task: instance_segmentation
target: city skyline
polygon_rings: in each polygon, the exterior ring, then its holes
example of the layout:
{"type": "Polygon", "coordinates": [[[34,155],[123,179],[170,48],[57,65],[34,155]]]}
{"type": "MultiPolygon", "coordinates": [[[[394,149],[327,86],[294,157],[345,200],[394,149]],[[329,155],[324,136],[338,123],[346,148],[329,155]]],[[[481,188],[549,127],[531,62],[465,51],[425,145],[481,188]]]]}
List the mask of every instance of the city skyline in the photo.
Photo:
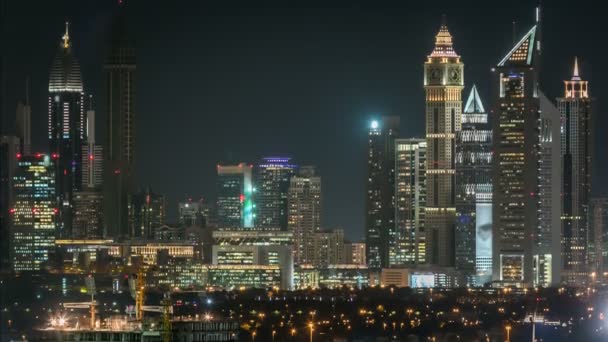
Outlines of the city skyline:
{"type": "MultiPolygon", "coordinates": [[[[334,8],[306,8],[298,14],[288,8],[274,7],[265,9],[249,8],[246,13],[233,12],[223,7],[195,8],[194,13],[209,11],[212,20],[202,25],[189,20],[193,33],[183,32],[185,26],[174,21],[182,14],[177,7],[166,8],[166,31],[152,30],[149,34],[150,24],[140,12],[160,20],[161,8],[142,9],[141,4],[131,2],[138,50],[146,57],[138,58],[140,83],[138,91],[137,171],[139,186],[151,186],[157,191],[167,195],[169,218],[176,222],[177,201],[186,196],[214,197],[216,161],[231,159],[254,162],[264,155],[288,154],[300,165],[315,164],[322,174],[324,191],[323,227],[343,227],[348,237],[356,241],[364,236],[365,133],[370,121],[383,115],[401,116],[401,136],[423,137],[424,104],[421,86],[424,57],[432,47],[433,38],[444,12],[458,52],[465,62],[465,95],[475,82],[482,97],[490,100],[490,67],[511,45],[511,20],[516,19],[518,37],[534,22],[531,10],[535,3],[516,3],[499,9],[477,2],[459,8],[446,2],[436,6],[437,10],[422,6],[412,8],[421,18],[415,20],[395,3],[384,3],[385,7],[336,5],[344,11],[344,19],[334,8]],[[175,125],[188,121],[185,134],[170,135],[170,145],[183,143],[205,146],[212,142],[222,147],[216,151],[205,150],[205,157],[193,162],[187,159],[192,151],[180,151],[162,146],[157,136],[177,131],[175,125]],[[153,167],[158,152],[169,165],[185,165],[170,174],[177,180],[166,181],[165,171],[153,167]],[[303,66],[315,76],[308,77],[297,71],[281,76],[293,64],[303,66]],[[169,85],[178,80],[188,85],[179,95],[169,85]],[[183,47],[186,53],[168,54],[162,46],[183,47]],[[243,98],[243,105],[227,104],[227,96],[243,98]],[[310,21],[316,14],[327,21],[328,28],[310,21]],[[342,168],[336,165],[352,165],[354,171],[344,177],[342,168]],[[281,25],[287,25],[292,36],[275,31],[281,25]],[[322,77],[317,74],[337,66],[339,70],[322,77]],[[229,87],[232,77],[243,78],[235,87],[229,87]],[[158,96],[158,104],[150,107],[149,100],[158,96]],[[295,55],[303,54],[313,58],[305,61],[295,55]],[[188,43],[194,32],[201,36],[188,43]],[[330,46],[335,41],[344,41],[334,47],[330,46]],[[186,67],[194,76],[183,73],[186,67]],[[244,37],[249,27],[255,28],[244,37]],[[150,71],[159,67],[160,73],[150,71]]],[[[39,133],[45,129],[44,84],[56,47],[57,39],[63,32],[66,19],[70,21],[70,38],[74,43],[74,52],[82,66],[85,91],[101,100],[102,72],[95,64],[104,62],[93,43],[106,29],[110,4],[100,5],[90,23],[83,19],[90,10],[72,1],[66,1],[49,10],[40,27],[20,29],[10,22],[28,17],[23,4],[8,1],[7,32],[17,51],[41,50],[19,62],[11,52],[6,61],[15,67],[7,77],[7,100],[3,105],[3,133],[11,133],[17,100],[23,97],[26,76],[30,77],[33,150],[45,151],[46,142],[39,133]]],[[[566,46],[559,44],[560,37],[578,37],[582,32],[565,32],[559,22],[589,15],[578,9],[566,10],[561,2],[545,5],[544,19],[557,31],[545,35],[543,86],[549,99],[554,99],[563,93],[563,80],[570,76],[574,55],[579,56],[581,76],[593,84],[591,97],[601,98],[601,63],[591,40],[582,38],[566,46]]],[[[104,137],[106,116],[103,101],[97,101],[98,137],[104,137]]],[[[592,180],[594,196],[603,195],[606,185],[592,180]]],[[[606,168],[596,149],[594,173],[606,168]]],[[[605,120],[598,114],[598,127],[605,120]]],[[[589,20],[590,30],[598,23],[589,20]]]]}

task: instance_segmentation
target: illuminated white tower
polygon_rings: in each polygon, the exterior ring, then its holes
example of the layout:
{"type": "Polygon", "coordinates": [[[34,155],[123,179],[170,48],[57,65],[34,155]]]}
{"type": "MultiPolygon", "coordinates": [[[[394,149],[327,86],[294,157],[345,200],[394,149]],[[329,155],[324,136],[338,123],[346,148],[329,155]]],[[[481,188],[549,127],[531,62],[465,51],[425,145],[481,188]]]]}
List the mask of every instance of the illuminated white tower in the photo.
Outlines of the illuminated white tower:
{"type": "Polygon", "coordinates": [[[427,236],[427,262],[433,264],[441,266],[452,266],[454,261],[455,201],[455,169],[454,165],[455,145],[455,135],[461,128],[461,95],[463,87],[463,64],[459,56],[454,50],[452,44],[452,37],[444,20],[437,35],[434,49],[427,59],[424,65],[424,84],[426,99],[427,182],[427,201],[425,229],[427,236]]]}

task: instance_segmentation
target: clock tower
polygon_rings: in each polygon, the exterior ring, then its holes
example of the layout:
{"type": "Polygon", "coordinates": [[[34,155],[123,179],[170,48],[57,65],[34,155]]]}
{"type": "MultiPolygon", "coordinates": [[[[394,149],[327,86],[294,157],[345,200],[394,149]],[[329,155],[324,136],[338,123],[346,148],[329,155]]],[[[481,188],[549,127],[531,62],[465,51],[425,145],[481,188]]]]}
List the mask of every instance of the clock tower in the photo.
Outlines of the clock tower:
{"type": "Polygon", "coordinates": [[[427,262],[440,266],[453,266],[455,251],[455,168],[454,164],[455,152],[455,135],[461,128],[461,115],[462,105],[461,94],[463,87],[463,65],[459,55],[453,50],[452,39],[444,20],[436,36],[434,49],[428,57],[424,65],[424,84],[426,100],[427,184],[427,205],[425,211],[426,223],[425,227],[427,262]]]}

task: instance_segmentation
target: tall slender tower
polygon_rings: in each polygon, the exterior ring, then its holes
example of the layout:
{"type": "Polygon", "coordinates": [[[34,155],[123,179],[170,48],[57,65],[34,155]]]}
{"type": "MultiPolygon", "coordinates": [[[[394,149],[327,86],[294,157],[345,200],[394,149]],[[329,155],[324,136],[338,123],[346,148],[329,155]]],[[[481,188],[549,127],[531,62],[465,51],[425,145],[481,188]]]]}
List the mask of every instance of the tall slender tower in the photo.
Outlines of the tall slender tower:
{"type": "Polygon", "coordinates": [[[56,182],[55,180],[57,202],[59,209],[58,236],[64,238],[71,237],[72,229],[73,193],[81,189],[82,179],[82,147],[85,140],[84,118],[83,87],[79,63],[72,53],[72,45],[69,34],[69,25],[66,21],[66,28],[51,68],[49,82],[48,113],[48,134],[51,157],[54,161],[56,182]]]}
{"type": "Polygon", "coordinates": [[[313,241],[314,234],[320,231],[321,225],[321,177],[315,174],[315,168],[312,166],[302,166],[297,175],[291,178],[288,196],[288,224],[289,230],[293,232],[294,244],[294,262],[297,264],[309,264],[313,262],[315,253],[313,241]]]}
{"type": "Polygon", "coordinates": [[[412,266],[425,263],[426,259],[425,211],[426,203],[426,157],[427,151],[425,139],[410,138],[412,139],[395,139],[395,213],[396,243],[391,246],[389,262],[391,266],[403,265],[412,266]]]}
{"type": "Polygon", "coordinates": [[[467,276],[467,283],[473,285],[481,285],[491,280],[492,240],[492,206],[491,202],[492,190],[492,132],[488,117],[476,87],[474,85],[466,102],[462,116],[462,129],[457,134],[456,143],[456,177],[457,181],[456,194],[456,249],[455,254],[456,262],[455,266],[467,276]]]}
{"type": "Polygon", "coordinates": [[[395,226],[395,188],[394,184],[395,176],[395,140],[398,136],[400,120],[395,116],[389,116],[381,119],[372,121],[369,129],[368,152],[368,173],[366,188],[366,257],[369,267],[374,270],[390,266],[389,259],[390,250],[394,250],[397,238],[395,226]]]}
{"type": "Polygon", "coordinates": [[[135,191],[134,171],[135,131],[135,88],[136,58],[134,45],[127,32],[125,5],[121,1],[116,9],[111,29],[109,47],[104,66],[107,119],[107,132],[105,144],[104,187],[104,235],[116,239],[129,237],[128,209],[129,195],[135,191]]]}
{"type": "Polygon", "coordinates": [[[20,152],[24,155],[31,155],[31,107],[29,103],[29,79],[26,79],[26,88],[25,97],[24,101],[18,103],[16,113],[16,127],[17,135],[20,140],[20,152]]]}
{"type": "Polygon", "coordinates": [[[426,130],[427,152],[427,206],[425,211],[426,219],[425,228],[427,236],[427,262],[433,264],[441,266],[454,266],[455,200],[455,169],[454,165],[455,147],[455,135],[461,128],[461,112],[462,106],[461,95],[463,87],[463,64],[459,56],[453,48],[452,37],[444,20],[436,37],[435,46],[424,65],[424,84],[426,99],[426,130]]]}
{"type": "Polygon", "coordinates": [[[495,106],[492,111],[493,137],[493,279],[504,283],[531,286],[533,282],[533,253],[534,239],[539,223],[540,198],[539,194],[540,188],[539,174],[540,164],[540,109],[539,88],[540,46],[540,19],[537,11],[537,24],[522,37],[493,70],[496,84],[495,106]]]}
{"type": "Polygon", "coordinates": [[[592,140],[592,100],[588,93],[588,82],[581,79],[579,75],[578,60],[575,59],[572,79],[564,81],[565,88],[564,97],[557,99],[561,118],[561,158],[563,174],[562,192],[563,196],[561,220],[562,224],[563,262],[563,275],[566,282],[573,285],[583,285],[582,281],[587,279],[587,238],[589,225],[588,220],[591,183],[592,140]]]}

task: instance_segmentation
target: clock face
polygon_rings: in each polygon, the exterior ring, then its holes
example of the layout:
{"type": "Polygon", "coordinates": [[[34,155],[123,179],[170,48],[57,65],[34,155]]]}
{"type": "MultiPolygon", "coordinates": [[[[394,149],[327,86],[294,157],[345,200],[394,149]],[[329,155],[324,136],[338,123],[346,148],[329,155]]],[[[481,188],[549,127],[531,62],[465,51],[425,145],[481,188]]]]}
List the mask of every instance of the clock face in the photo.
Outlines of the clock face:
{"type": "Polygon", "coordinates": [[[461,72],[460,68],[456,67],[450,69],[448,75],[450,83],[460,83],[461,79],[461,72]]]}
{"type": "Polygon", "coordinates": [[[442,73],[440,68],[433,67],[435,68],[429,68],[429,75],[428,75],[430,83],[440,82],[441,80],[441,75],[442,73]]]}

